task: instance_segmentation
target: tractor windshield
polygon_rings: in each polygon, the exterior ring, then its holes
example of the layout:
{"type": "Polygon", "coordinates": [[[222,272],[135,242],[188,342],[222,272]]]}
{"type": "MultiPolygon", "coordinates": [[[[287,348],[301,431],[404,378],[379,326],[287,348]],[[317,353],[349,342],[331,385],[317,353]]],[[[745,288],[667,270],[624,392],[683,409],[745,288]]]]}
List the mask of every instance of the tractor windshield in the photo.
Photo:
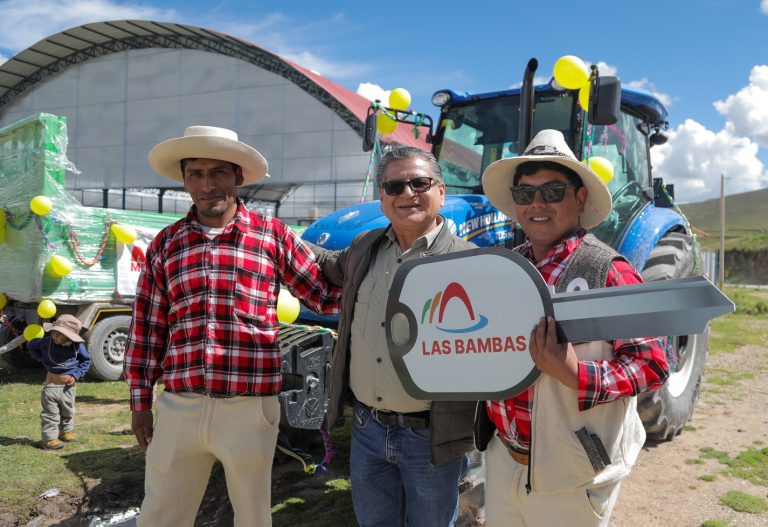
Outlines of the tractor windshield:
{"type": "MultiPolygon", "coordinates": [[[[491,163],[499,159],[516,156],[518,152],[519,114],[519,94],[485,99],[475,100],[448,108],[442,113],[435,154],[441,166],[448,194],[482,193],[481,178],[484,169],[491,163]]],[[[535,114],[532,135],[543,129],[555,129],[563,131],[567,142],[573,144],[573,126],[575,99],[570,93],[547,94],[537,93],[535,100],[535,114]]]]}

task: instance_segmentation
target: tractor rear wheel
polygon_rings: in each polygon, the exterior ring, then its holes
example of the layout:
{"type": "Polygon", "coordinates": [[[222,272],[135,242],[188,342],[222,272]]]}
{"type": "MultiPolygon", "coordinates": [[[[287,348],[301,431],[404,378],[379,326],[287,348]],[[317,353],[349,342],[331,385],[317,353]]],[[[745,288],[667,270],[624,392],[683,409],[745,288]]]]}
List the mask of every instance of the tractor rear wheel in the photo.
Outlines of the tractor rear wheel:
{"type": "MultiPolygon", "coordinates": [[[[703,334],[669,337],[670,347],[667,358],[670,366],[670,376],[662,388],[654,392],[642,394],[638,398],[638,412],[645,427],[648,439],[660,441],[670,440],[680,433],[692,416],[704,370],[708,348],[709,327],[703,334]]],[[[645,267],[641,274],[646,282],[690,276],[694,270],[693,239],[684,233],[667,232],[651,252],[645,267]]]]}

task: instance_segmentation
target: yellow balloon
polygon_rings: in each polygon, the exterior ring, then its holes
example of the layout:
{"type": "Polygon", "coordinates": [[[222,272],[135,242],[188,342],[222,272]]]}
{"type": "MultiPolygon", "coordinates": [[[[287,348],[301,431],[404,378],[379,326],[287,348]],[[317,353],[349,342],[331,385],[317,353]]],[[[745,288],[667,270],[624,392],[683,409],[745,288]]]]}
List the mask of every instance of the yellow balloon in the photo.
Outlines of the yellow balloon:
{"type": "Polygon", "coordinates": [[[581,106],[584,111],[588,111],[589,100],[591,88],[591,83],[587,82],[579,89],[578,99],[581,106]]]}
{"type": "Polygon", "coordinates": [[[411,100],[411,95],[406,89],[402,88],[396,88],[390,93],[389,98],[389,107],[394,109],[401,110],[406,110],[410,106],[411,100]]]}
{"type": "Polygon", "coordinates": [[[587,164],[601,179],[606,185],[609,184],[613,177],[614,173],[614,168],[611,162],[606,158],[598,156],[589,157],[587,164]]]}
{"type": "Polygon", "coordinates": [[[5,226],[0,226],[0,244],[4,243],[6,238],[6,230],[5,226]]]}
{"type": "Polygon", "coordinates": [[[55,316],[57,310],[56,305],[52,301],[48,299],[43,299],[39,304],[37,310],[38,315],[43,319],[47,319],[51,318],[55,316]]]}
{"type": "Polygon", "coordinates": [[[42,195],[38,195],[31,200],[29,205],[32,212],[39,216],[44,216],[48,214],[52,209],[53,205],[51,200],[47,197],[42,195]]]}
{"type": "Polygon", "coordinates": [[[589,77],[589,72],[585,63],[580,58],[571,55],[567,55],[558,59],[555,64],[553,74],[556,81],[562,86],[567,89],[578,89],[588,81],[589,77]]]}
{"type": "Polygon", "coordinates": [[[27,341],[41,338],[45,335],[43,327],[37,324],[30,324],[24,329],[23,334],[24,337],[27,341]]]}
{"type": "Polygon", "coordinates": [[[383,135],[387,135],[393,133],[397,127],[398,122],[383,114],[379,114],[377,117],[377,130],[383,135]]]}
{"type": "Polygon", "coordinates": [[[7,297],[4,293],[0,293],[0,310],[1,310],[6,306],[8,301],[7,297]]]}
{"type": "Polygon", "coordinates": [[[52,255],[48,263],[49,270],[52,275],[56,277],[63,277],[67,275],[71,272],[73,266],[72,262],[68,259],[64,257],[56,255],[52,255]]]}
{"type": "Polygon", "coordinates": [[[300,305],[299,300],[294,297],[290,292],[282,288],[279,292],[277,302],[277,317],[280,322],[287,324],[294,322],[298,317],[300,310],[300,305]]]}
{"type": "Polygon", "coordinates": [[[132,226],[118,223],[113,223],[110,228],[116,239],[121,242],[125,244],[130,244],[134,242],[137,238],[137,234],[136,230],[132,226]]]}

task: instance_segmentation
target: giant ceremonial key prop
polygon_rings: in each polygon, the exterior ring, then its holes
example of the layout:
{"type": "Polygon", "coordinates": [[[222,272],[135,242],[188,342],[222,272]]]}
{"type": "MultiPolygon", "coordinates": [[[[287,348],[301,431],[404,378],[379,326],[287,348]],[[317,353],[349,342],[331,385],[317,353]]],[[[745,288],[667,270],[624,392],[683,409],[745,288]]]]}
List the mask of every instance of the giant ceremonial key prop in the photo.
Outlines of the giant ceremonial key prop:
{"type": "MultiPolygon", "coordinates": [[[[525,391],[541,374],[531,359],[528,347],[531,330],[543,315],[555,317],[559,342],[581,342],[664,335],[683,335],[703,332],[710,319],[734,311],[734,304],[704,277],[685,278],[620,287],[576,291],[554,294],[533,265],[518,253],[499,248],[485,248],[405,262],[398,270],[394,278],[387,303],[385,329],[390,355],[396,370],[407,392],[415,398],[438,400],[483,400],[508,398],[525,391]]],[[[580,286],[575,282],[569,289],[580,286]]]]}

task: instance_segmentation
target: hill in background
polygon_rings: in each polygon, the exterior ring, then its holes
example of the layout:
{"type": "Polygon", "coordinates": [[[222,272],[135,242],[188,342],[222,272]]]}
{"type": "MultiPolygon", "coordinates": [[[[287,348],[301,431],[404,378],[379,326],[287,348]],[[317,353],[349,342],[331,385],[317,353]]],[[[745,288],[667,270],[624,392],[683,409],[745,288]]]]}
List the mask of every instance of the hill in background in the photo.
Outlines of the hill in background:
{"type": "MultiPolygon", "coordinates": [[[[747,250],[751,251],[768,248],[768,188],[739,194],[725,196],[725,242],[726,250],[747,250]]],[[[703,202],[679,205],[693,227],[698,230],[698,237],[703,249],[714,250],[719,249],[720,223],[720,199],[712,199],[703,202]]]]}

